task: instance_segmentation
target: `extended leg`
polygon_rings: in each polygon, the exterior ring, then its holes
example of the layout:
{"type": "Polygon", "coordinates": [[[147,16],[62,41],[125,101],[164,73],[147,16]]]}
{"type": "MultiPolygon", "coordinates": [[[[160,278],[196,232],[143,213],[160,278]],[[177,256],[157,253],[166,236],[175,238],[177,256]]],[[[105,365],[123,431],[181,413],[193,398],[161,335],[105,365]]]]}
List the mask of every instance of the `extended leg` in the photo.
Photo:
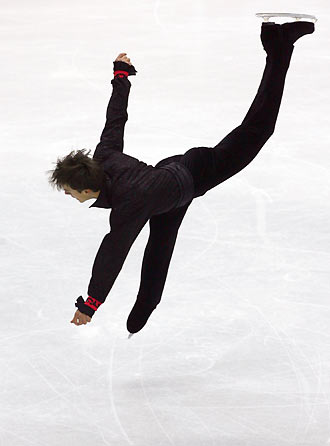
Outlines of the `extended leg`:
{"type": "Polygon", "coordinates": [[[148,242],[145,249],[142,265],[140,287],[136,301],[130,314],[127,321],[127,328],[130,333],[135,333],[141,330],[146,323],[152,312],[160,302],[168,272],[169,267],[176,241],[179,228],[191,202],[183,206],[172,210],[166,213],[153,216],[149,219],[150,232],[148,242]]]}
{"type": "Polygon", "coordinates": [[[312,31],[313,24],[301,24],[302,28],[295,24],[278,25],[274,24],[262,24],[261,40],[267,54],[266,64],[258,91],[242,123],[230,133],[213,148],[194,148],[187,151],[180,161],[186,165],[192,173],[195,185],[196,197],[204,194],[209,190],[237,173],[249,164],[255,157],[273,133],[278,115],[283,93],[287,71],[289,67],[294,47],[293,43],[299,36],[312,31]]]}
{"type": "Polygon", "coordinates": [[[293,45],[283,48],[283,52],[275,55],[267,55],[266,60],[266,64],[260,85],[256,96],[240,126],[236,128],[230,133],[218,144],[214,148],[212,154],[216,169],[214,179],[215,183],[209,185],[213,187],[229,178],[244,168],[253,160],[270,137],[274,132],[275,127],[282,99],[287,71],[288,70],[293,49],[293,45]]]}

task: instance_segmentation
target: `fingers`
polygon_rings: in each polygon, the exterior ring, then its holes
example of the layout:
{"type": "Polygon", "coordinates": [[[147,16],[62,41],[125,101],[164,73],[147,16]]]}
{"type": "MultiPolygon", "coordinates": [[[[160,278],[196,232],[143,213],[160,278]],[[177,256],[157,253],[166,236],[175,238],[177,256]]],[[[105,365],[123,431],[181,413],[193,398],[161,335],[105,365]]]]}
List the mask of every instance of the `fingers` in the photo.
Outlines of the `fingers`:
{"type": "Polygon", "coordinates": [[[78,326],[81,325],[85,325],[89,322],[91,321],[91,317],[83,313],[82,313],[78,310],[77,310],[72,320],[71,319],[71,323],[73,323],[78,326]]]}
{"type": "Polygon", "coordinates": [[[131,65],[130,58],[126,57],[127,53],[120,53],[117,58],[116,61],[122,61],[128,63],[130,65],[131,65]]]}
{"type": "Polygon", "coordinates": [[[132,64],[130,62],[130,58],[127,58],[126,56],[121,58],[118,60],[125,62],[129,64],[132,64]]]}
{"type": "Polygon", "coordinates": [[[127,53],[121,53],[117,56],[116,61],[117,61],[127,55],[127,53]]]}

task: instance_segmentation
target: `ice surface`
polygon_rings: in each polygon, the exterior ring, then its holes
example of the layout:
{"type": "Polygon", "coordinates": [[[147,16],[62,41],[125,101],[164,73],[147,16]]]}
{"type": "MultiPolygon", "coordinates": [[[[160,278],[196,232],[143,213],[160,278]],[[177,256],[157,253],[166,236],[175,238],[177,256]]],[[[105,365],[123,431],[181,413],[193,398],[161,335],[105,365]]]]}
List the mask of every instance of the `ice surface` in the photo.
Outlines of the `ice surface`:
{"type": "Polygon", "coordinates": [[[329,29],[330,9],[328,1],[280,0],[266,7],[262,1],[170,0],[120,2],[111,0],[47,2],[14,0],[2,3],[0,24],[1,50],[1,232],[0,237],[1,259],[2,319],[0,327],[0,446],[143,446],[318,446],[330,443],[330,230],[330,144],[329,29]],[[82,204],[48,186],[46,173],[58,159],[74,149],[95,148],[104,125],[106,108],[112,89],[112,62],[120,52],[126,52],[139,73],[132,80],[124,152],[151,164],[195,146],[213,146],[242,121],[256,93],[264,67],[265,55],[259,38],[261,22],[254,13],[268,9],[317,15],[316,32],[296,42],[275,133],[249,167],[192,203],[180,230],[161,303],[142,332],[127,340],[126,320],[137,295],[144,248],[148,237],[148,225],[139,235],[107,300],[87,327],[70,324],[78,295],[86,295],[96,251],[109,228],[109,209],[89,209],[92,200],[82,204]]]}

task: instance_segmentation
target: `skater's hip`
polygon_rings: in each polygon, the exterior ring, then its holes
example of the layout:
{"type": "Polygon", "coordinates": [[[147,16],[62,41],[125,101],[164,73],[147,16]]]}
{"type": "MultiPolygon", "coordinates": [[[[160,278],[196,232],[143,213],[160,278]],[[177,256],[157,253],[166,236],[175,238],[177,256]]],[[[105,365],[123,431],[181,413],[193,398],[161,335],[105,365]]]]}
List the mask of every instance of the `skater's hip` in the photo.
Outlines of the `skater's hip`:
{"type": "Polygon", "coordinates": [[[178,201],[175,207],[177,208],[183,206],[193,200],[195,191],[194,181],[191,173],[187,167],[179,161],[172,161],[163,165],[156,165],[155,167],[169,171],[173,176],[174,181],[176,181],[178,185],[180,193],[178,201]]]}

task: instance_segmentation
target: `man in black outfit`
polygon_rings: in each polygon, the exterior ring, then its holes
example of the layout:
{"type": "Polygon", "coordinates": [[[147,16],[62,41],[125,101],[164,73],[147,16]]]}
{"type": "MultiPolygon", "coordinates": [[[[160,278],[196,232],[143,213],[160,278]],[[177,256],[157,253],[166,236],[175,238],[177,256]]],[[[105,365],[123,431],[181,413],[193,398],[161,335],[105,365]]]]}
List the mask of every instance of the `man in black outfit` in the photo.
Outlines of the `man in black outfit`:
{"type": "MultiPolygon", "coordinates": [[[[242,123],[231,132],[214,147],[195,147],[180,155],[175,155],[159,161],[154,168],[150,165],[148,190],[152,189],[154,183],[158,184],[160,180],[150,183],[150,176],[157,171],[170,176],[162,177],[167,188],[176,183],[171,193],[175,195],[176,205],[169,205],[170,201],[157,209],[157,195],[153,203],[153,210],[147,212],[138,199],[132,206],[131,198],[133,191],[118,194],[120,180],[113,192],[113,198],[117,190],[117,205],[106,200],[104,192],[92,195],[98,200],[91,206],[112,207],[111,228],[114,237],[105,237],[95,260],[91,282],[88,291],[88,298],[85,303],[81,296],[76,300],[78,309],[72,322],[77,325],[86,324],[103,302],[120,270],[130,248],[136,237],[148,220],[150,227],[149,239],[145,249],[141,273],[141,281],[136,301],[127,321],[127,328],[130,333],[135,333],[142,329],[153,311],[160,302],[177,236],[182,221],[193,199],[202,196],[208,191],[237,173],[249,164],[255,157],[274,131],[283,93],[286,75],[292,55],[295,43],[302,35],[314,33],[314,23],[299,21],[280,25],[272,22],[263,22],[261,29],[261,41],[267,54],[266,63],[261,82],[255,98],[242,123]],[[109,280],[109,271],[104,271],[119,257],[118,265],[113,267],[112,278],[109,280]],[[125,248],[117,248],[121,244],[126,244],[125,248]],[[128,228],[125,233],[121,228],[128,228]]],[[[105,171],[111,172],[107,166],[105,152],[108,157],[110,138],[106,149],[107,122],[101,141],[93,157],[104,161],[105,171]]],[[[122,76],[121,82],[127,81],[127,76],[136,72],[130,64],[123,64],[120,71],[115,72],[115,78],[122,76]]],[[[126,114],[120,126],[112,134],[112,150],[116,141],[122,141],[126,114]]],[[[115,178],[114,170],[120,162],[119,155],[122,144],[113,155],[108,163],[115,178]]],[[[128,172],[133,161],[146,168],[144,163],[126,155],[128,172]]],[[[126,89],[127,95],[122,94],[122,100],[126,108],[129,88],[126,89]]],[[[145,196],[145,205],[154,199],[151,194],[145,196]]],[[[139,185],[143,184],[146,173],[139,180],[139,185]]],[[[126,182],[132,181],[132,175],[126,178],[126,182]]]]}

